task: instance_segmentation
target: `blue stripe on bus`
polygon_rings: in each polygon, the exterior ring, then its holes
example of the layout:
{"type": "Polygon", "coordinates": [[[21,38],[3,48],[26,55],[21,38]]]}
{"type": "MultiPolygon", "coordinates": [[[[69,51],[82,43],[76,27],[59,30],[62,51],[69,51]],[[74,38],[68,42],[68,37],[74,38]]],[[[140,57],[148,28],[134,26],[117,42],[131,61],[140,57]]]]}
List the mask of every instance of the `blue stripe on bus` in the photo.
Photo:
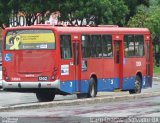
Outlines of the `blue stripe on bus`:
{"type": "Polygon", "coordinates": [[[123,80],[122,85],[122,90],[127,90],[134,89],[135,85],[135,77],[126,77],[128,78],[123,78],[122,82],[123,80]]]}
{"type": "Polygon", "coordinates": [[[60,82],[60,90],[64,92],[72,94],[72,93],[76,92],[76,89],[78,81],[75,81],[74,80],[70,81],[60,82]]]}
{"type": "Polygon", "coordinates": [[[142,88],[145,88],[152,87],[152,77],[148,76],[144,76],[142,79],[143,84],[142,82],[142,88]]]}
{"type": "MultiPolygon", "coordinates": [[[[81,80],[80,86],[80,90],[78,90],[78,81],[76,80],[77,81],[71,80],[73,81],[69,81],[61,82],[60,85],[60,90],[64,92],[72,94],[78,91],[80,91],[80,93],[86,93],[88,92],[89,84],[89,80],[81,80]]],[[[119,87],[119,79],[117,78],[112,78],[108,79],[98,79],[97,84],[97,90],[98,92],[109,91],[114,91],[114,89],[118,89],[119,87]]],[[[128,78],[123,78],[122,89],[124,91],[132,89],[134,89],[135,85],[135,79],[137,78],[133,77],[126,77],[128,78]]],[[[142,79],[142,88],[144,88],[151,87],[152,83],[152,77],[148,77],[144,76],[142,79]]]]}

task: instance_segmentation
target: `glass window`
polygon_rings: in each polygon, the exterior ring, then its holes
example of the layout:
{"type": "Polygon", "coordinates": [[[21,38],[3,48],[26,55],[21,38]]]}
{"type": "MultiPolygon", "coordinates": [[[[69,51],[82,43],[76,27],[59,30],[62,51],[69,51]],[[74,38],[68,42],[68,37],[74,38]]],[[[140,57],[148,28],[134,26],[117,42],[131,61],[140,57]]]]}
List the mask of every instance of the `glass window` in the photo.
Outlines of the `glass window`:
{"type": "Polygon", "coordinates": [[[69,35],[60,35],[60,46],[61,58],[64,59],[68,59],[72,58],[72,54],[71,45],[71,36],[69,35]]]}
{"type": "Polygon", "coordinates": [[[23,50],[28,49],[26,50],[32,49],[30,50],[35,49],[55,49],[55,37],[53,32],[51,31],[53,30],[18,30],[14,31],[11,31],[7,32],[7,34],[5,40],[5,49],[8,50],[23,50]]]}
{"type": "Polygon", "coordinates": [[[124,38],[124,46],[125,50],[124,48],[125,56],[126,57],[139,56],[143,56],[144,54],[144,39],[143,35],[125,35],[124,38]]]}
{"type": "Polygon", "coordinates": [[[144,56],[144,39],[143,35],[135,35],[135,55],[138,56],[144,56]]]}
{"type": "Polygon", "coordinates": [[[90,43],[90,36],[88,35],[82,35],[82,45],[81,43],[82,47],[82,58],[87,58],[91,56],[90,47],[91,46],[90,43]]]}
{"type": "Polygon", "coordinates": [[[103,57],[112,57],[113,54],[112,49],[112,36],[110,35],[102,35],[102,47],[103,53],[103,57]]]}
{"type": "Polygon", "coordinates": [[[91,38],[92,39],[91,42],[91,57],[102,57],[102,46],[101,35],[92,35],[91,38]]]}
{"type": "Polygon", "coordinates": [[[125,35],[124,38],[124,45],[125,49],[124,52],[125,50],[125,54],[126,58],[128,56],[134,56],[135,52],[134,54],[135,50],[134,52],[134,35],[125,35]]]}

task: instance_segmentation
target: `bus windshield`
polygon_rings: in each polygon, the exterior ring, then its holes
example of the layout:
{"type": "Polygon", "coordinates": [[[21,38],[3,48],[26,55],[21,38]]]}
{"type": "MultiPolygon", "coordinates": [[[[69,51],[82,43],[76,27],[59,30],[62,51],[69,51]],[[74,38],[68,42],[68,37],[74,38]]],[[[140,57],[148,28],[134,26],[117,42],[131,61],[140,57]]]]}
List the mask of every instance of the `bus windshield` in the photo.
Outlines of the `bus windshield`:
{"type": "Polygon", "coordinates": [[[53,32],[51,31],[53,30],[15,30],[17,31],[13,30],[12,31],[8,31],[6,35],[4,46],[6,50],[26,50],[24,49],[30,50],[28,49],[32,50],[37,49],[35,50],[40,49],[55,49],[55,37],[53,32]]]}

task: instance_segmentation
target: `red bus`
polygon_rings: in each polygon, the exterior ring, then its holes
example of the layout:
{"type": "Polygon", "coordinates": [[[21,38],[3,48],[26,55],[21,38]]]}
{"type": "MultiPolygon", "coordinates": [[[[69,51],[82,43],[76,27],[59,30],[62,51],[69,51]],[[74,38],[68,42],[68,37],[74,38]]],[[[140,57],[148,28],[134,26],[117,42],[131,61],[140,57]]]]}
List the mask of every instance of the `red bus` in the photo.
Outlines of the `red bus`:
{"type": "Polygon", "coordinates": [[[122,91],[128,91],[132,94],[136,93],[140,93],[142,88],[152,87],[152,81],[153,67],[152,58],[152,44],[149,30],[145,28],[132,28],[99,26],[95,27],[65,27],[45,25],[35,25],[37,26],[7,28],[5,29],[2,47],[2,77],[3,89],[7,91],[28,92],[32,92],[36,93],[37,99],[40,101],[49,101],[53,100],[56,94],[64,95],[71,94],[77,94],[77,98],[88,97],[95,97],[98,92],[121,90],[122,91]]]}

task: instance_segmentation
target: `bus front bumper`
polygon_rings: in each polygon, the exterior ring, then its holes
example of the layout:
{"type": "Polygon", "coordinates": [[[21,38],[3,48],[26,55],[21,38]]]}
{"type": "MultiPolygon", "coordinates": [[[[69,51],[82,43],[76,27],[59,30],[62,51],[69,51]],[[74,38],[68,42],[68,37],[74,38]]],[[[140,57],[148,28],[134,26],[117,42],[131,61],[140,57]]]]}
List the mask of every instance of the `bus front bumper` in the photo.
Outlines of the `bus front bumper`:
{"type": "Polygon", "coordinates": [[[28,89],[43,88],[53,88],[60,89],[60,80],[56,80],[52,82],[40,81],[42,82],[7,82],[4,80],[2,80],[2,85],[3,89],[21,89],[25,88],[28,89]]]}

